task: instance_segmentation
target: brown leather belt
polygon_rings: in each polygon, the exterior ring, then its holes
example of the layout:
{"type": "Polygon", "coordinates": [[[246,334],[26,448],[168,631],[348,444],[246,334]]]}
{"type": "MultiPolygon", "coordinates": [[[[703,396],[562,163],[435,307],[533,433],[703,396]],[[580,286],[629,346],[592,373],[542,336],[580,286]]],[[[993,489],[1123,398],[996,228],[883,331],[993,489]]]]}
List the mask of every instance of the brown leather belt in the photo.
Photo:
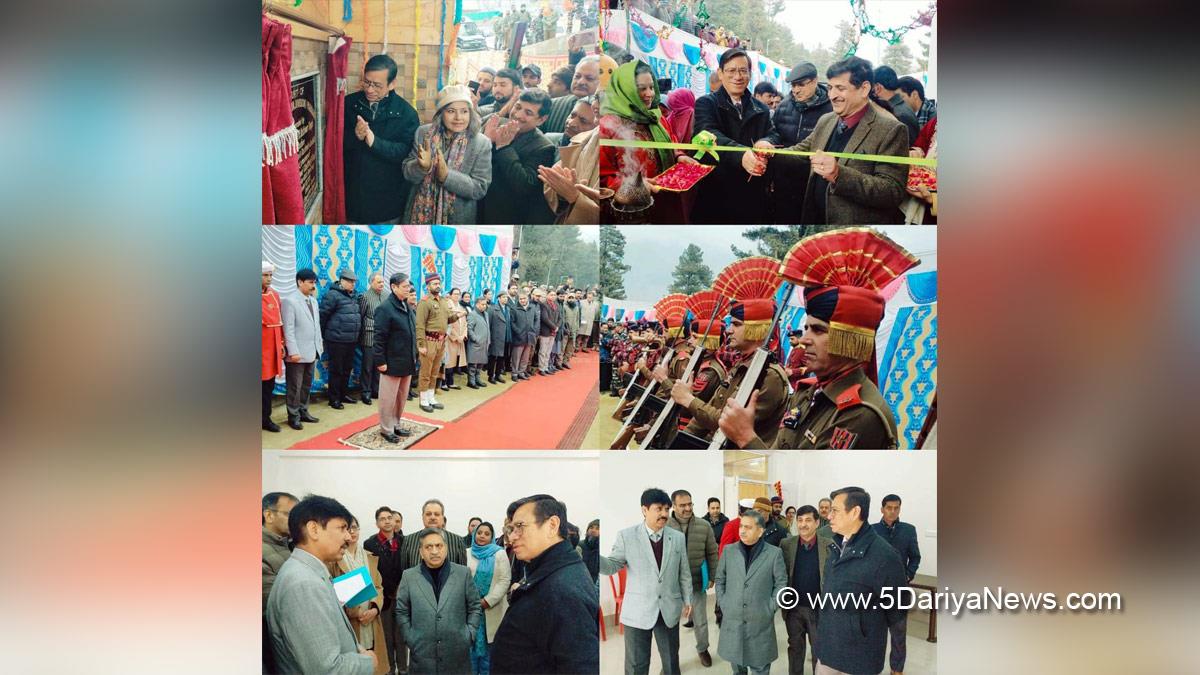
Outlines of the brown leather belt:
{"type": "Polygon", "coordinates": [[[443,333],[434,331],[426,331],[426,338],[432,340],[441,342],[445,340],[447,334],[443,333]]]}

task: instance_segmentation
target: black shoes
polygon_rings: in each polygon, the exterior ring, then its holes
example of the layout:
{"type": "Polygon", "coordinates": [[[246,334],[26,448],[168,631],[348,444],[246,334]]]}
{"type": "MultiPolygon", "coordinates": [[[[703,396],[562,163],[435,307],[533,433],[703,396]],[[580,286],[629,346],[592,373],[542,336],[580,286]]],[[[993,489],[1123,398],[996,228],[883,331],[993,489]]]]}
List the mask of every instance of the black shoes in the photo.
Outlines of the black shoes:
{"type": "Polygon", "coordinates": [[[372,404],[372,398],[369,396],[364,396],[360,399],[363,404],[370,405],[372,404]]]}
{"type": "Polygon", "coordinates": [[[467,387],[472,389],[476,389],[480,388],[478,384],[477,386],[474,381],[468,378],[467,387]]]}
{"type": "Polygon", "coordinates": [[[433,409],[444,409],[444,405],[440,403],[436,402],[435,402],[431,404],[431,405],[433,409]]]}
{"type": "Polygon", "coordinates": [[[306,410],[302,410],[299,415],[299,420],[303,422],[316,423],[320,421],[319,419],[312,415],[306,410]]]}
{"type": "Polygon", "coordinates": [[[358,400],[348,396],[344,396],[342,399],[343,404],[344,403],[353,404],[357,404],[358,400]]]}
{"type": "Polygon", "coordinates": [[[400,437],[396,434],[383,431],[381,431],[380,436],[389,443],[395,444],[399,444],[401,441],[400,437]]]}
{"type": "Polygon", "coordinates": [[[409,437],[412,435],[412,431],[406,428],[402,427],[397,427],[395,431],[396,435],[403,437],[409,437]]]}
{"type": "Polygon", "coordinates": [[[278,425],[268,418],[262,420],[262,429],[270,432],[277,433],[281,431],[281,429],[278,425]]]}
{"type": "Polygon", "coordinates": [[[330,401],[329,405],[331,408],[339,410],[344,409],[344,404],[340,401],[330,401]]]}
{"type": "Polygon", "coordinates": [[[433,407],[427,404],[422,403],[419,406],[421,410],[428,413],[432,413],[435,409],[433,407]]]}
{"type": "Polygon", "coordinates": [[[296,430],[303,430],[303,426],[300,420],[302,419],[298,416],[290,415],[288,417],[288,426],[296,430]]]}

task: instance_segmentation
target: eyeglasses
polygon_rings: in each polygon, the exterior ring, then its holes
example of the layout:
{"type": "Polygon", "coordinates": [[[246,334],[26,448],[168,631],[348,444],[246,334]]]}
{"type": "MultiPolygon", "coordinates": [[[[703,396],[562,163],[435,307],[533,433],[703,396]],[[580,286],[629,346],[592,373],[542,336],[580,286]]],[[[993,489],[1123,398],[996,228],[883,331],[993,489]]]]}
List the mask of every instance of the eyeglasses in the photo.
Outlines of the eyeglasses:
{"type": "Polygon", "coordinates": [[[368,80],[363,79],[362,82],[363,89],[367,89],[382,90],[386,88],[386,83],[378,83],[368,80]]]}
{"type": "Polygon", "coordinates": [[[512,534],[515,533],[522,533],[527,527],[534,526],[541,524],[538,520],[530,523],[519,522],[515,522],[505,529],[506,533],[512,534]]]}
{"type": "Polygon", "coordinates": [[[352,526],[348,530],[352,533],[361,531],[359,530],[361,529],[357,526],[352,526]]]}
{"type": "Polygon", "coordinates": [[[724,69],[723,71],[726,75],[735,76],[740,76],[745,77],[750,74],[750,70],[746,68],[737,68],[733,69],[724,69]]]}
{"type": "Polygon", "coordinates": [[[282,511],[275,509],[268,509],[268,511],[275,513],[285,518],[289,516],[290,511],[282,511]]]}

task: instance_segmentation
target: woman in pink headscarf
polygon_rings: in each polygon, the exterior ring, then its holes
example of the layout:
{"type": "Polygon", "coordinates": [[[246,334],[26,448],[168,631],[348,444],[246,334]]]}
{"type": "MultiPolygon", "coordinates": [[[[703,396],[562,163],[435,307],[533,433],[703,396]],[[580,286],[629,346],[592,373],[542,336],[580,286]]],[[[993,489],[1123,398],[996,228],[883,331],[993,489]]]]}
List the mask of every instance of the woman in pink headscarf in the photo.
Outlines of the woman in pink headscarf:
{"type": "Polygon", "coordinates": [[[679,143],[690,143],[693,136],[693,126],[694,110],[696,99],[691,89],[680,89],[674,89],[668,94],[667,103],[668,112],[664,121],[674,140],[679,143]]]}

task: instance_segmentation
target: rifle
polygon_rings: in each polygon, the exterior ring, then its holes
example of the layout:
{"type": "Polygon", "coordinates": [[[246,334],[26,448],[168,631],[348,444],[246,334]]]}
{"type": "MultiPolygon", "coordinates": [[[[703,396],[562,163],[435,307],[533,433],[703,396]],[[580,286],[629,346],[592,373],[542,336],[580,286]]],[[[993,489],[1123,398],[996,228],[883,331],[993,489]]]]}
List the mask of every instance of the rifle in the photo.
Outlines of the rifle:
{"type": "Polygon", "coordinates": [[[628,395],[635,385],[639,374],[637,370],[635,369],[632,374],[629,384],[625,388],[620,400],[619,401],[611,416],[615,420],[621,420],[621,411],[622,411],[626,402],[628,395]]]}
{"type": "MultiPolygon", "coordinates": [[[[767,346],[781,319],[783,311],[786,305],[781,305],[776,311],[772,319],[772,324],[768,330],[766,342],[756,350],[745,375],[741,381],[739,387],[732,400],[743,406],[747,404],[752,393],[758,384],[758,380],[769,364],[769,359],[773,357],[767,346]]],[[[727,439],[724,433],[718,428],[709,444],[707,449],[724,449],[727,439]]],[[[788,283],[788,292],[785,297],[790,294],[792,284],[788,283]]]]}
{"type": "MultiPolygon", "coordinates": [[[[668,397],[663,407],[645,438],[643,447],[650,448],[655,446],[657,436],[661,431],[665,421],[670,418],[676,404],[673,398],[668,397]]],[[[694,348],[687,365],[680,378],[685,381],[698,367],[701,354],[704,350],[701,343],[694,348]]],[[[716,319],[720,308],[720,302],[714,308],[704,334],[707,335],[716,319]]]]}
{"type": "MultiPolygon", "coordinates": [[[[637,403],[626,419],[609,449],[615,450],[624,449],[627,445],[636,427],[633,423],[642,407],[650,396],[657,383],[652,379],[647,382],[637,403]],[[618,444],[623,438],[625,443],[618,444]]],[[[669,364],[675,351],[672,347],[667,353],[664,362],[669,364]]],[[[614,415],[614,419],[618,418],[620,406],[614,415]]],[[[633,380],[626,392],[626,396],[633,385],[633,380]]],[[[635,381],[639,373],[635,369],[634,374],[635,381]]],[[[622,397],[622,406],[624,401],[624,397],[622,397]]]]}

